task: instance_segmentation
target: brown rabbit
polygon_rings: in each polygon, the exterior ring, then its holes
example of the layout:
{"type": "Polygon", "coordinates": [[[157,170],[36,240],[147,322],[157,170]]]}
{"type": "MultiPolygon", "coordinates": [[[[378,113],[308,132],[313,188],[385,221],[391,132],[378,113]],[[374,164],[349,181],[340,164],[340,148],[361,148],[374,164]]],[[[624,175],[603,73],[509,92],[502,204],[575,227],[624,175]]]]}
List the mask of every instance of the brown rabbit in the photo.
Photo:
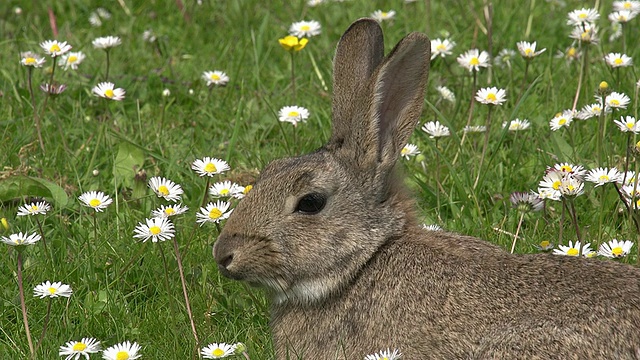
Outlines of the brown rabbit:
{"type": "Polygon", "coordinates": [[[375,20],[363,19],[352,24],[338,43],[334,64],[333,133],[327,144],[312,154],[274,161],[264,169],[253,190],[240,202],[226,224],[212,251],[223,275],[265,288],[271,296],[271,324],[277,359],[358,359],[386,348],[398,348],[408,359],[640,359],[640,269],[614,262],[546,255],[513,255],[481,239],[422,229],[415,219],[414,206],[394,168],[401,151],[418,122],[422,110],[430,60],[430,41],[424,34],[410,33],[384,58],[382,32],[375,20]]]}

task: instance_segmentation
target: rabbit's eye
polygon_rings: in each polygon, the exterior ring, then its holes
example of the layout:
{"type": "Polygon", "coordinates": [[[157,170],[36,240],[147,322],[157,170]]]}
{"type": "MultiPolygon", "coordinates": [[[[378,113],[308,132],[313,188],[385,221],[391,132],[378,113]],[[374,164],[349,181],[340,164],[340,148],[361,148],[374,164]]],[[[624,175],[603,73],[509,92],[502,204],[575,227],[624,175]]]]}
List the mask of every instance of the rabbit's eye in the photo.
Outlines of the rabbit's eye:
{"type": "Polygon", "coordinates": [[[326,203],[326,195],[319,193],[315,192],[304,195],[299,201],[296,207],[295,211],[304,214],[311,215],[319,213],[324,207],[326,203]]]}

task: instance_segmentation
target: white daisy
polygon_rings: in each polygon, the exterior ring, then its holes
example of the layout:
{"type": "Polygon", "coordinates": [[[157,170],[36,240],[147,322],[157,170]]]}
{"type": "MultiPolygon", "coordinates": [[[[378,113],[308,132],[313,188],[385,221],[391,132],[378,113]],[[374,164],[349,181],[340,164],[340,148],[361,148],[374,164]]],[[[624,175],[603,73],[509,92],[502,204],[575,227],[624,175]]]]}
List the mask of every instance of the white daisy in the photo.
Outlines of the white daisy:
{"type": "Polygon", "coordinates": [[[472,49],[461,55],[457,58],[458,63],[462,66],[470,71],[479,71],[480,67],[489,67],[489,54],[485,51],[480,52],[476,49],[472,49]]]}
{"type": "Polygon", "coordinates": [[[582,180],[588,172],[583,166],[579,165],[569,164],[571,163],[558,163],[554,165],[553,169],[548,170],[554,170],[560,172],[564,176],[571,176],[582,180]]]}
{"type": "Polygon", "coordinates": [[[72,290],[70,286],[59,282],[50,283],[52,282],[48,281],[36,286],[34,289],[34,297],[38,297],[43,298],[48,297],[52,298],[61,297],[65,297],[69,298],[72,294],[72,290]]]}
{"type": "Polygon", "coordinates": [[[152,211],[151,216],[157,218],[166,218],[182,214],[188,211],[188,207],[181,204],[176,204],[174,205],[163,205],[157,209],[152,211]]]}
{"type": "Polygon", "coordinates": [[[59,66],[63,67],[65,71],[70,68],[74,70],[77,70],[79,63],[80,65],[85,58],[84,53],[80,52],[69,52],[69,53],[62,55],[60,59],[59,66]]]}
{"type": "Polygon", "coordinates": [[[238,185],[229,181],[225,181],[219,182],[213,184],[209,189],[209,193],[213,198],[228,197],[233,196],[233,194],[241,191],[238,185]]]}
{"type": "Polygon", "coordinates": [[[192,164],[192,169],[196,171],[201,177],[206,176],[213,176],[224,172],[230,169],[230,167],[226,161],[215,158],[205,157],[202,159],[196,159],[192,164]]]}
{"type": "Polygon", "coordinates": [[[616,182],[624,186],[629,185],[631,185],[635,183],[635,172],[631,171],[627,171],[625,172],[621,172],[620,176],[616,182]]]}
{"type": "Polygon", "coordinates": [[[321,34],[321,25],[318,21],[312,20],[310,21],[304,21],[296,22],[291,25],[289,29],[289,34],[295,36],[299,38],[307,38],[321,34]]]}
{"type": "Polygon", "coordinates": [[[437,121],[433,122],[434,121],[425,123],[421,129],[425,132],[430,135],[430,138],[436,138],[450,136],[450,131],[448,127],[441,124],[437,121]]]}
{"type": "Polygon", "coordinates": [[[481,133],[486,131],[486,126],[482,125],[469,125],[471,126],[466,126],[463,128],[463,132],[468,133],[481,133]]]}
{"type": "Polygon", "coordinates": [[[394,10],[384,11],[380,10],[376,10],[371,14],[371,18],[379,22],[390,20],[391,20],[395,17],[396,13],[394,10]]]}
{"type": "Polygon", "coordinates": [[[630,251],[634,244],[628,240],[620,240],[615,239],[601,244],[598,251],[598,255],[604,256],[610,258],[621,258],[627,255],[630,251]]]}
{"type": "Polygon", "coordinates": [[[615,168],[607,169],[609,168],[597,168],[589,171],[586,176],[584,180],[594,183],[596,187],[612,182],[617,182],[622,174],[615,168]]]}
{"type": "Polygon", "coordinates": [[[516,56],[516,52],[514,50],[505,48],[500,51],[497,56],[494,57],[494,62],[497,66],[501,67],[505,65],[509,68],[511,68],[511,62],[514,58],[516,56]]]}
{"type": "Polygon", "coordinates": [[[477,91],[475,99],[480,102],[484,104],[495,105],[502,105],[506,100],[506,91],[503,89],[499,89],[495,87],[489,88],[482,88],[477,91]]]}
{"type": "Polygon", "coordinates": [[[627,56],[628,55],[617,53],[610,53],[606,55],[604,59],[607,64],[613,68],[622,67],[627,67],[632,65],[632,58],[627,56]]]}
{"type": "Polygon", "coordinates": [[[143,243],[150,239],[153,242],[164,241],[171,239],[175,236],[175,229],[173,224],[167,217],[162,217],[160,218],[154,218],[146,219],[145,223],[139,222],[135,229],[133,237],[141,239],[143,243]]]}
{"type": "Polygon", "coordinates": [[[416,145],[412,144],[406,144],[401,151],[401,156],[402,156],[407,160],[408,160],[413,156],[415,156],[421,153],[419,149],[416,145]]]}
{"type": "Polygon", "coordinates": [[[197,219],[196,222],[201,226],[208,222],[218,223],[222,220],[226,219],[230,216],[232,211],[227,211],[230,206],[229,202],[222,201],[218,201],[215,203],[211,203],[207,204],[204,208],[200,208],[200,212],[196,214],[197,219]]]}
{"type": "Polygon", "coordinates": [[[205,71],[201,77],[206,81],[206,85],[209,86],[215,85],[218,86],[225,86],[229,82],[229,78],[225,72],[217,70],[212,71],[205,71]]]}
{"type": "Polygon", "coordinates": [[[428,225],[426,224],[422,224],[422,228],[427,230],[430,231],[444,231],[442,227],[436,224],[432,224],[428,225]]]}
{"type": "Polygon", "coordinates": [[[560,193],[564,196],[578,196],[584,193],[584,184],[579,178],[571,176],[564,176],[560,188],[560,193]]]}
{"type": "Polygon", "coordinates": [[[307,3],[308,6],[313,7],[317,6],[326,2],[326,0],[308,0],[307,3]]]}
{"type": "Polygon", "coordinates": [[[306,121],[310,115],[309,111],[305,108],[297,106],[285,106],[279,110],[278,115],[279,121],[292,123],[295,127],[299,122],[306,122],[306,121]]]}
{"type": "Polygon", "coordinates": [[[149,179],[148,186],[155,192],[157,196],[169,201],[176,202],[181,200],[181,196],[184,192],[181,186],[168,179],[159,177],[153,177],[149,179]]]}
{"type": "Polygon", "coordinates": [[[101,350],[100,343],[101,342],[94,338],[82,338],[82,341],[69,341],[64,345],[59,347],[59,356],[63,356],[67,355],[66,360],[78,360],[82,355],[88,360],[90,356],[90,354],[99,352],[101,350]]]}
{"type": "Polygon", "coordinates": [[[620,23],[621,24],[626,23],[635,18],[638,14],[638,12],[626,10],[622,10],[620,11],[615,11],[611,13],[608,15],[608,19],[612,22],[620,23]]]}
{"type": "MultiPolygon", "coordinates": [[[[583,107],[581,111],[579,111],[576,117],[582,120],[586,120],[591,118],[600,116],[602,113],[602,106],[598,103],[593,103],[595,104],[586,105],[583,107]]],[[[609,113],[612,110],[608,108],[607,109],[609,113]]]]}
{"type": "Polygon", "coordinates": [[[593,24],[598,20],[600,16],[596,9],[590,8],[581,8],[583,9],[575,10],[571,11],[568,15],[567,25],[579,26],[585,23],[593,24]]]}
{"type": "Polygon", "coordinates": [[[584,43],[596,44],[599,42],[598,35],[598,28],[594,25],[585,24],[574,27],[569,37],[580,41],[584,43]]]}
{"type": "Polygon", "coordinates": [[[33,233],[29,235],[26,233],[19,232],[18,234],[11,234],[8,238],[4,236],[0,239],[3,242],[8,245],[15,246],[26,245],[30,245],[34,244],[40,240],[41,240],[41,236],[37,233],[33,233]]]}
{"type": "Polygon", "coordinates": [[[530,59],[535,57],[546,51],[546,47],[538,51],[536,51],[536,42],[531,43],[524,41],[520,41],[522,42],[517,42],[517,46],[518,50],[522,56],[523,57],[527,59],[530,59]]]}
{"type": "Polygon", "coordinates": [[[569,241],[569,246],[558,245],[558,249],[553,249],[553,254],[558,255],[572,256],[574,257],[579,256],[581,252],[582,256],[589,257],[589,255],[593,253],[593,251],[590,247],[590,243],[582,246],[582,252],[580,250],[581,245],[580,241],[576,241],[575,246],[572,241],[569,241]]]}
{"type": "Polygon", "coordinates": [[[571,123],[573,120],[573,114],[570,110],[566,110],[561,113],[556,114],[549,124],[552,131],[556,131],[563,127],[569,127],[571,123]]]}
{"type": "Polygon", "coordinates": [[[233,355],[235,351],[235,346],[230,344],[222,343],[212,343],[201,349],[201,354],[204,359],[215,359],[224,358],[228,356],[233,355]]]}
{"type": "Polygon", "coordinates": [[[150,29],[148,29],[144,31],[142,35],[143,41],[151,43],[155,42],[157,39],[157,37],[155,33],[150,29]]]}
{"type": "Polygon", "coordinates": [[[618,120],[614,120],[614,122],[622,132],[632,132],[636,134],[640,133],[640,123],[636,121],[635,117],[629,116],[623,116],[618,120]]]}
{"type": "Polygon", "coordinates": [[[503,124],[503,128],[508,126],[508,130],[511,131],[520,131],[528,129],[530,126],[530,122],[526,119],[520,119],[516,118],[516,119],[510,121],[509,123],[505,122],[503,124]]]}
{"type": "Polygon", "coordinates": [[[97,14],[102,18],[105,19],[110,19],[111,17],[111,13],[107,10],[104,8],[100,7],[96,9],[97,14]]]}
{"type": "Polygon", "coordinates": [[[92,12],[89,16],[88,20],[90,24],[94,27],[99,27],[102,25],[102,21],[100,17],[96,12],[92,12]]]}
{"type": "Polygon", "coordinates": [[[72,47],[65,42],[59,42],[56,40],[46,40],[40,44],[41,48],[45,51],[45,53],[54,57],[60,56],[64,54],[69,51],[72,47]]]}
{"type": "Polygon", "coordinates": [[[544,203],[542,199],[534,192],[515,192],[510,194],[510,201],[515,209],[521,212],[541,211],[544,207],[544,203]]]}
{"type": "Polygon", "coordinates": [[[622,24],[621,24],[617,22],[612,22],[611,25],[609,33],[610,33],[609,38],[609,42],[613,42],[614,41],[622,36],[622,24]]]}
{"type": "Polygon", "coordinates": [[[140,358],[142,355],[138,353],[141,348],[136,342],[130,343],[128,340],[119,344],[117,344],[106,349],[102,352],[103,359],[108,360],[134,360],[140,358]]]}
{"type": "Polygon", "coordinates": [[[25,53],[21,53],[21,58],[20,63],[24,66],[29,66],[38,68],[42,67],[46,60],[45,58],[31,52],[23,52],[25,53]]]}
{"type": "Polygon", "coordinates": [[[540,189],[539,187],[537,192],[533,192],[541,199],[544,200],[549,199],[554,201],[558,201],[561,199],[561,195],[560,191],[549,188],[541,187],[540,189]]]}
{"type": "Polygon", "coordinates": [[[629,11],[640,12],[640,1],[634,0],[629,0],[625,1],[613,1],[613,10],[616,11],[621,11],[625,10],[629,11]]]}
{"type": "Polygon", "coordinates": [[[540,250],[545,251],[551,250],[554,246],[554,244],[547,240],[544,240],[542,241],[536,245],[533,245],[540,250]]]}
{"type": "Polygon", "coordinates": [[[543,178],[539,183],[539,188],[546,189],[559,192],[562,184],[563,178],[564,177],[563,173],[554,169],[549,169],[543,177],[543,178]]]}
{"type": "Polygon", "coordinates": [[[91,192],[86,192],[79,196],[79,200],[86,206],[90,207],[99,212],[103,211],[107,206],[111,204],[113,200],[107,195],[100,191],[89,191],[91,192]]]}
{"type": "Polygon", "coordinates": [[[117,101],[123,100],[125,96],[125,90],[121,88],[115,88],[114,84],[110,82],[101,82],[91,90],[97,96],[117,101]]]}
{"type": "Polygon", "coordinates": [[[49,94],[53,96],[58,95],[62,93],[66,90],[67,86],[63,84],[57,85],[51,85],[47,83],[44,83],[39,86],[42,91],[49,94]]]}
{"type": "Polygon", "coordinates": [[[252,185],[248,185],[243,187],[242,186],[238,186],[238,192],[233,193],[233,197],[238,199],[242,199],[243,198],[250,192],[253,187],[252,185]]]}
{"type": "Polygon", "coordinates": [[[105,37],[101,37],[97,38],[92,41],[94,48],[107,50],[114,47],[121,45],[121,40],[119,37],[115,36],[107,36],[105,37]]]}
{"type": "Polygon", "coordinates": [[[43,201],[35,202],[22,205],[24,206],[19,207],[18,211],[17,216],[23,216],[32,215],[45,214],[51,209],[50,205],[43,201]]]}
{"type": "Polygon", "coordinates": [[[455,103],[456,97],[455,99],[455,95],[451,90],[444,86],[437,86],[436,89],[440,95],[443,99],[452,103],[455,103]]]}
{"type": "Polygon", "coordinates": [[[431,41],[431,61],[438,56],[443,58],[448,55],[452,55],[452,49],[455,47],[456,43],[448,39],[443,40],[438,38],[431,41]]]}
{"type": "Polygon", "coordinates": [[[395,349],[392,351],[389,349],[377,353],[369,355],[366,355],[364,359],[367,360],[393,360],[402,359],[402,354],[398,351],[400,350],[395,349]]]}
{"type": "Polygon", "coordinates": [[[621,109],[626,109],[626,108],[630,101],[630,98],[625,94],[616,92],[612,92],[612,93],[605,97],[605,105],[608,107],[616,109],[623,108],[621,109]]]}

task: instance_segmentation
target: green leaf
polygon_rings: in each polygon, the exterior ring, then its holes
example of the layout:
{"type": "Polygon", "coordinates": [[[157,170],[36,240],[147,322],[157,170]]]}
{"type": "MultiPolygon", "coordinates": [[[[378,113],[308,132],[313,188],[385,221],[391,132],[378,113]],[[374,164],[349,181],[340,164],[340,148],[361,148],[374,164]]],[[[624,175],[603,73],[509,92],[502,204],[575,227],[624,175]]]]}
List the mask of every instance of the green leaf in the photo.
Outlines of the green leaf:
{"type": "Polygon", "coordinates": [[[113,172],[117,185],[123,185],[127,187],[132,187],[134,178],[137,172],[142,166],[144,162],[144,154],[142,150],[129,142],[121,142],[118,147],[118,152],[114,164],[114,168],[113,172]]]}
{"type": "Polygon", "coordinates": [[[0,181],[0,201],[4,202],[25,197],[40,197],[50,199],[53,203],[55,207],[62,208],[66,207],[68,203],[68,197],[63,188],[48,180],[24,176],[12,176],[8,178],[0,181]]]}

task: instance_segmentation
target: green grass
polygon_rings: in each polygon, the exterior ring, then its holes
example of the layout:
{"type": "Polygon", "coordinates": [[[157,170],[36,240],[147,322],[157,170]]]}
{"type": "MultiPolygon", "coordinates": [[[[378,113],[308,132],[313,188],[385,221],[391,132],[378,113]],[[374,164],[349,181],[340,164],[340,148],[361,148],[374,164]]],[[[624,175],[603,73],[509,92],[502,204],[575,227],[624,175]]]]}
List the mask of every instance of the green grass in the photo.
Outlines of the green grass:
{"type": "MultiPolygon", "coordinates": [[[[171,1],[101,2],[88,0],[48,2],[57,21],[58,37],[88,55],[77,71],[56,69],[54,81],[68,85],[67,91],[48,103],[38,86],[49,79],[51,59],[33,73],[36,109],[42,121],[45,150],[40,149],[34,125],[34,114],[27,85],[27,69],[19,64],[21,51],[40,51],[38,44],[53,37],[45,4],[10,0],[0,16],[0,46],[1,131],[0,214],[11,226],[2,235],[38,231],[34,218],[16,218],[17,206],[42,196],[54,207],[42,220],[49,253],[39,243],[24,250],[24,280],[29,320],[34,342],[41,336],[48,300],[32,297],[32,288],[48,279],[71,285],[74,292],[70,299],[53,299],[50,325],[35,358],[56,359],[59,346],[72,339],[96,336],[106,347],[128,339],[142,344],[144,358],[192,358],[196,353],[171,242],[143,244],[133,240],[133,228],[163,202],[149,192],[143,177],[163,176],[183,185],[183,202],[192,210],[175,221],[194,318],[202,347],[212,342],[245,342],[252,360],[273,357],[268,326],[268,302],[260,292],[220,276],[210,251],[219,231],[213,226],[196,227],[195,214],[201,203],[206,181],[189,169],[193,159],[211,156],[228,160],[233,170],[214,179],[250,184],[269,160],[315,150],[329,137],[331,112],[331,65],[335,44],[351,22],[378,9],[398,11],[394,22],[383,23],[387,52],[409,31],[425,31],[432,39],[448,32],[457,45],[452,56],[434,61],[421,123],[437,119],[455,132],[437,143],[418,129],[410,141],[419,146],[423,154],[404,163],[424,222],[441,224],[445,229],[485,238],[509,249],[519,217],[509,202],[511,192],[536,190],[547,166],[560,162],[625,169],[627,138],[612,123],[623,115],[637,115],[636,67],[612,71],[601,59],[608,52],[621,52],[640,60],[634,40],[638,35],[637,19],[625,25],[626,48],[622,39],[608,41],[610,3],[600,5],[601,43],[590,47],[587,70],[578,101],[578,109],[593,102],[593,94],[601,80],[633,99],[628,108],[607,116],[604,160],[598,164],[596,150],[598,123],[595,119],[574,122],[570,128],[551,133],[548,122],[557,113],[573,106],[581,64],[553,57],[572,44],[565,14],[586,4],[570,0],[565,8],[537,0],[529,14],[530,1],[512,7],[497,1],[493,5],[491,42],[494,55],[522,40],[535,41],[547,51],[532,61],[521,100],[516,103],[523,80],[524,61],[517,55],[508,67],[493,67],[478,74],[478,87],[494,86],[506,89],[508,101],[493,111],[489,147],[478,186],[473,189],[482,147],[482,134],[469,134],[462,148],[458,143],[467,120],[471,94],[471,76],[454,61],[456,56],[474,47],[488,51],[489,41],[482,1],[431,2],[431,13],[425,11],[425,1],[406,5],[402,0],[333,2],[309,9],[302,0],[285,5],[261,1],[203,1],[202,6],[187,1],[188,21],[171,1]],[[316,19],[324,28],[295,58],[297,102],[292,101],[289,55],[277,44],[293,21],[316,19]],[[93,96],[90,89],[105,78],[105,53],[90,46],[93,38],[109,35],[122,37],[122,45],[111,50],[109,80],[128,91],[123,102],[112,102],[93,96]],[[95,233],[93,213],[80,205],[76,197],[88,190],[102,190],[116,201],[97,217],[95,233]],[[276,120],[279,107],[295,104],[310,109],[311,119],[295,129],[276,120]],[[232,78],[227,87],[208,89],[200,76],[205,70],[223,70],[232,78]],[[519,117],[531,120],[532,128],[517,134],[500,130],[500,123],[519,117]],[[87,17],[101,4],[113,14],[101,27],[91,27],[87,17]],[[435,85],[447,85],[457,96],[455,105],[439,101],[435,85]],[[159,39],[154,45],[144,41],[141,33],[151,28],[159,39]],[[22,6],[22,15],[13,15],[15,6],[22,6]],[[169,97],[161,96],[164,89],[172,91],[169,97]],[[167,257],[167,274],[161,255],[167,257]],[[442,186],[436,187],[436,171],[442,186]]],[[[574,199],[582,238],[596,245],[613,238],[637,240],[638,234],[612,186],[595,189],[587,183],[585,194],[574,199]]],[[[15,249],[7,246],[0,256],[0,359],[24,359],[29,355],[18,294],[15,249]]],[[[534,245],[543,240],[575,240],[575,226],[562,218],[562,203],[552,201],[544,212],[525,217],[517,253],[536,252],[534,245]]],[[[487,114],[487,105],[476,104],[471,125],[483,125],[487,114]]],[[[637,166],[635,154],[630,154],[630,170],[637,166]]],[[[636,256],[622,260],[636,263],[636,256]]]]}

